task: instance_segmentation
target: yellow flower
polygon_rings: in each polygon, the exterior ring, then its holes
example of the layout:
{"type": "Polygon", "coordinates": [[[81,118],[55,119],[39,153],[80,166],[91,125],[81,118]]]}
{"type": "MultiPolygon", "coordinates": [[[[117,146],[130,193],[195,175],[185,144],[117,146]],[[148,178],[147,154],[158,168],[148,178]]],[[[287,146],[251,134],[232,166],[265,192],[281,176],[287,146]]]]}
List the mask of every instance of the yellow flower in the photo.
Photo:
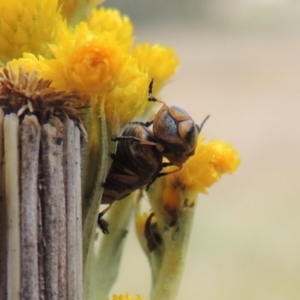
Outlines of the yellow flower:
{"type": "Polygon", "coordinates": [[[133,40],[133,26],[130,20],[127,16],[122,16],[118,10],[112,9],[101,8],[98,10],[93,10],[90,17],[88,21],[88,25],[92,32],[97,35],[102,33],[107,32],[114,33],[116,38],[121,44],[125,44],[129,47],[133,40]]]}
{"type": "Polygon", "coordinates": [[[156,94],[162,87],[166,80],[168,80],[173,74],[178,66],[179,60],[175,53],[173,48],[168,49],[168,48],[158,45],[151,46],[147,43],[135,45],[132,52],[132,56],[138,59],[140,64],[140,67],[145,70],[148,74],[150,78],[154,78],[155,83],[153,87],[153,93],[156,94]]]}
{"type": "Polygon", "coordinates": [[[60,26],[61,22],[61,17],[56,0],[51,1],[45,0],[33,0],[31,1],[19,0],[13,1],[0,1],[0,60],[6,62],[14,58],[21,57],[23,52],[29,52],[46,56],[50,54],[48,46],[48,43],[55,41],[56,33],[60,26]]]}
{"type": "Polygon", "coordinates": [[[132,296],[129,294],[126,294],[122,295],[113,295],[111,299],[112,300],[145,300],[145,298],[144,298],[139,295],[132,296]]]}
{"type": "Polygon", "coordinates": [[[200,136],[198,140],[198,144],[195,153],[186,163],[181,171],[173,174],[173,175],[179,183],[187,189],[205,193],[207,192],[206,188],[211,186],[214,183],[219,180],[222,174],[227,173],[233,173],[238,168],[240,161],[237,151],[231,148],[231,144],[225,143],[222,141],[212,141],[206,144],[203,143],[203,138],[200,136]]]}
{"type": "Polygon", "coordinates": [[[100,35],[95,36],[88,28],[87,23],[81,22],[76,28],[74,33],[65,26],[61,29],[58,43],[50,46],[55,59],[44,62],[47,64],[41,72],[42,76],[53,81],[53,86],[60,89],[71,90],[75,90],[88,95],[105,94],[113,90],[120,80],[120,74],[128,56],[125,50],[114,38],[114,36],[106,32],[100,35]]]}
{"type": "Polygon", "coordinates": [[[38,59],[35,55],[34,55],[30,53],[24,53],[22,57],[18,59],[14,59],[10,61],[7,63],[7,67],[10,69],[18,76],[20,68],[24,71],[29,73],[36,72],[38,77],[38,72],[41,64],[44,60],[44,58],[40,56],[38,59]]]}
{"type": "Polygon", "coordinates": [[[108,120],[114,120],[113,114],[117,115],[121,126],[126,124],[134,118],[135,116],[140,115],[147,104],[149,79],[146,73],[144,73],[139,69],[137,59],[129,58],[126,63],[122,72],[120,76],[120,81],[118,86],[111,92],[106,96],[106,116],[108,120]]]}
{"type": "Polygon", "coordinates": [[[165,182],[164,185],[165,189],[163,193],[163,205],[165,209],[172,214],[177,211],[178,211],[180,204],[176,202],[177,194],[184,189],[198,192],[207,193],[207,188],[220,179],[223,174],[228,173],[233,173],[238,168],[240,161],[237,151],[232,149],[231,145],[222,141],[214,141],[207,143],[203,143],[203,137],[199,136],[196,150],[194,156],[190,157],[181,170],[169,175],[164,178],[165,182]]]}

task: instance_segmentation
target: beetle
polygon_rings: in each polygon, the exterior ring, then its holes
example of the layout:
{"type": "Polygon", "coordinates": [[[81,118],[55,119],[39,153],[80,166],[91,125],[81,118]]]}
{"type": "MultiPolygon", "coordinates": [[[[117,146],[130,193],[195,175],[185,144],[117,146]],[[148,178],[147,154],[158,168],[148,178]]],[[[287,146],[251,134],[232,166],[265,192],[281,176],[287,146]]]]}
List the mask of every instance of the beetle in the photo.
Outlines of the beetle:
{"type": "Polygon", "coordinates": [[[166,165],[163,161],[163,156],[162,151],[158,150],[162,147],[155,140],[152,131],[142,123],[133,122],[128,124],[123,132],[121,137],[114,138],[113,141],[119,141],[116,153],[111,155],[113,162],[105,182],[103,183],[104,191],[101,203],[104,204],[109,204],[116,200],[120,200],[126,197],[133,191],[142,186],[150,184],[159,176],[162,169],[166,165]]]}
{"type": "MultiPolygon", "coordinates": [[[[101,204],[111,204],[116,200],[121,200],[137,189],[146,186],[147,189],[157,178],[177,171],[181,168],[188,158],[194,154],[197,142],[198,135],[203,125],[208,117],[205,118],[200,127],[196,124],[185,110],[176,106],[168,106],[163,102],[157,99],[152,95],[153,79],[149,83],[149,101],[158,102],[163,104],[150,122],[131,122],[125,128],[121,136],[111,139],[118,142],[116,154],[111,155],[113,162],[106,179],[103,185],[104,189],[101,204]],[[179,168],[162,173],[162,169],[173,165],[179,168]],[[167,158],[170,162],[163,162],[163,157],[167,158]]],[[[110,207],[99,213],[98,219],[98,223],[104,234],[108,233],[107,224],[102,218],[110,207]]]]}
{"type": "MultiPolygon", "coordinates": [[[[130,122],[125,128],[122,134],[122,136],[111,139],[118,142],[116,154],[111,155],[113,162],[109,171],[109,173],[105,181],[102,185],[104,189],[101,204],[111,204],[117,200],[121,200],[137,189],[144,186],[148,187],[154,182],[156,178],[169,174],[178,170],[172,170],[168,172],[162,172],[162,169],[171,165],[173,163],[163,162],[163,154],[161,145],[155,141],[153,133],[146,125],[140,122],[130,122]]],[[[107,223],[102,218],[110,207],[99,213],[98,220],[98,224],[103,232],[103,233],[108,234],[107,223]]]]}

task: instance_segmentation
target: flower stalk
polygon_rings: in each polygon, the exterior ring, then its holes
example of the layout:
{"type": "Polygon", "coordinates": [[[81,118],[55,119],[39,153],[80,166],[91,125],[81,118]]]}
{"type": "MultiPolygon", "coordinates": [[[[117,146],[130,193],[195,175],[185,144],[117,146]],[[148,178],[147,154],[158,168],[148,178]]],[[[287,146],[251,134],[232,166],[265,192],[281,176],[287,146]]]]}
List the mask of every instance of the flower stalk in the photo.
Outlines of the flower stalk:
{"type": "MultiPolygon", "coordinates": [[[[186,256],[188,248],[190,236],[192,228],[195,210],[196,208],[197,192],[192,192],[184,190],[181,190],[179,194],[179,198],[178,200],[184,203],[175,225],[168,223],[170,222],[169,218],[161,217],[163,218],[157,217],[157,231],[160,232],[162,243],[153,251],[148,254],[152,271],[153,277],[151,295],[151,300],[167,300],[176,299],[183,273],[186,261],[186,256]]],[[[162,203],[162,194],[158,188],[159,184],[156,184],[156,188],[151,188],[148,193],[151,204],[153,201],[162,203]]],[[[155,215],[160,213],[154,209],[155,215]]]]}
{"type": "Polygon", "coordinates": [[[240,161],[235,150],[232,150],[230,145],[220,141],[218,142],[213,141],[208,143],[203,143],[203,138],[200,134],[198,138],[195,154],[187,160],[181,169],[166,176],[160,178],[156,180],[147,192],[151,208],[151,213],[141,214],[137,204],[136,215],[136,230],[141,245],[148,259],[152,275],[152,281],[151,300],[167,300],[176,299],[183,273],[186,261],[186,257],[199,192],[206,192],[205,188],[210,186],[220,178],[222,174],[234,172],[238,166],[240,161]],[[195,176],[196,171],[201,173],[195,176]]]}
{"type": "MultiPolygon", "coordinates": [[[[100,201],[103,191],[102,183],[106,178],[108,170],[108,162],[107,158],[109,154],[108,139],[105,117],[103,112],[95,130],[98,137],[101,143],[96,145],[91,145],[87,147],[83,181],[83,256],[84,268],[83,272],[84,276],[84,283],[85,289],[84,294],[88,293],[89,288],[91,284],[91,281],[95,281],[95,279],[90,271],[94,263],[94,246],[96,235],[96,230],[98,214],[100,209],[100,201]],[[94,183],[92,186],[88,181],[89,172],[95,175],[92,179],[94,183]]],[[[104,108],[104,102],[101,107],[102,111],[104,108]]]]}
{"type": "Polygon", "coordinates": [[[130,196],[111,207],[106,218],[109,225],[110,234],[106,235],[102,234],[98,228],[94,245],[92,264],[88,268],[90,273],[88,278],[94,278],[90,282],[86,283],[89,286],[85,286],[85,299],[106,299],[118,276],[118,272],[127,235],[129,223],[136,198],[136,193],[132,193],[130,196]],[[102,271],[106,269],[106,273],[102,271]]]}

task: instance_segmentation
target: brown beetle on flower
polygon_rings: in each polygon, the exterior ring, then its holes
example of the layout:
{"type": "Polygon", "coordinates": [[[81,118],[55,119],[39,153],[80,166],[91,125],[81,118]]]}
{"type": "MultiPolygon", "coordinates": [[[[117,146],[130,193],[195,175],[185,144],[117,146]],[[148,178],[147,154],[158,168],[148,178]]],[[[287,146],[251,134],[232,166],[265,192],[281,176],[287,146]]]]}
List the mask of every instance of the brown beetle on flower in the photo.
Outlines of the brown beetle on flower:
{"type": "MultiPolygon", "coordinates": [[[[108,175],[103,185],[104,189],[101,204],[111,204],[116,200],[121,200],[134,191],[145,186],[147,188],[159,177],[173,173],[179,170],[189,157],[194,154],[197,142],[197,138],[201,128],[195,123],[187,112],[181,108],[174,106],[168,106],[163,102],[153,97],[152,94],[153,78],[149,85],[149,101],[157,101],[164,104],[151,121],[145,123],[141,122],[130,122],[125,128],[121,136],[111,140],[119,142],[117,148],[116,154],[111,155],[113,162],[108,175]],[[173,165],[177,166],[177,169],[164,172],[161,169],[173,165]],[[163,162],[163,157],[167,158],[170,162],[163,162]]],[[[100,213],[98,219],[98,223],[104,234],[108,234],[107,224],[102,218],[104,214],[109,210],[110,206],[100,213]]]]}

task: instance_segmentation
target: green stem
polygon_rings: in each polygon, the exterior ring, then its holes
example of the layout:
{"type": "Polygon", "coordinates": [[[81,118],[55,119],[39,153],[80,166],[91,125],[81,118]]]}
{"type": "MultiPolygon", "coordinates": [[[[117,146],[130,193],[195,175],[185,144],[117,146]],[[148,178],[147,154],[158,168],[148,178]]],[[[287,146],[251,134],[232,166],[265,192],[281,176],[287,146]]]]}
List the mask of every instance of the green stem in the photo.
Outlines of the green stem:
{"type": "Polygon", "coordinates": [[[95,238],[97,219],[100,207],[100,203],[103,191],[102,184],[104,181],[108,171],[108,158],[109,154],[108,145],[108,140],[105,116],[104,111],[104,102],[101,103],[101,117],[99,120],[99,124],[94,124],[94,126],[98,125],[98,140],[100,141],[99,146],[91,145],[91,142],[88,143],[88,148],[86,153],[85,164],[83,174],[83,213],[82,211],[83,219],[83,251],[84,273],[85,274],[85,268],[88,258],[92,251],[95,238]],[[89,182],[92,181],[92,186],[89,182]]]}
{"type": "Polygon", "coordinates": [[[179,289],[185,265],[187,252],[195,208],[194,207],[188,208],[183,211],[178,227],[174,228],[170,228],[165,234],[164,239],[166,246],[166,248],[157,280],[156,279],[156,284],[153,289],[151,295],[151,300],[173,300],[175,299],[179,289]]]}
{"type": "MultiPolygon", "coordinates": [[[[93,299],[99,289],[99,284],[94,285],[95,279],[98,279],[101,274],[107,274],[107,268],[100,269],[97,264],[94,251],[95,245],[97,224],[97,220],[100,209],[100,205],[103,191],[102,185],[105,180],[111,164],[110,154],[114,152],[116,147],[116,143],[111,141],[112,134],[116,134],[116,132],[111,132],[107,125],[107,121],[105,117],[105,102],[103,98],[100,109],[100,118],[97,116],[90,116],[90,120],[88,120],[89,134],[95,135],[93,137],[89,136],[92,141],[89,141],[85,158],[85,164],[83,174],[83,201],[82,205],[83,209],[83,251],[84,273],[84,294],[87,300],[93,299]]],[[[117,120],[114,124],[118,124],[117,120]]],[[[108,235],[112,237],[114,235],[108,235]]]]}
{"type": "Polygon", "coordinates": [[[98,229],[97,232],[94,247],[93,255],[89,261],[87,267],[89,279],[88,282],[88,286],[85,286],[85,299],[94,300],[103,300],[107,299],[109,293],[117,278],[126,235],[128,231],[129,218],[130,219],[136,194],[132,193],[129,197],[123,199],[119,202],[115,202],[109,210],[107,220],[110,232],[108,235],[104,235],[98,229]]]}
{"type": "Polygon", "coordinates": [[[173,227],[169,226],[169,216],[163,211],[162,204],[162,193],[164,185],[163,180],[159,180],[158,184],[149,191],[149,196],[151,204],[157,218],[158,229],[162,239],[162,245],[149,254],[151,268],[154,275],[153,281],[153,285],[151,293],[151,300],[175,300],[179,289],[184,270],[190,235],[192,228],[197,193],[180,189],[179,195],[179,199],[174,199],[174,201],[178,201],[182,204],[176,224],[173,227]]]}

